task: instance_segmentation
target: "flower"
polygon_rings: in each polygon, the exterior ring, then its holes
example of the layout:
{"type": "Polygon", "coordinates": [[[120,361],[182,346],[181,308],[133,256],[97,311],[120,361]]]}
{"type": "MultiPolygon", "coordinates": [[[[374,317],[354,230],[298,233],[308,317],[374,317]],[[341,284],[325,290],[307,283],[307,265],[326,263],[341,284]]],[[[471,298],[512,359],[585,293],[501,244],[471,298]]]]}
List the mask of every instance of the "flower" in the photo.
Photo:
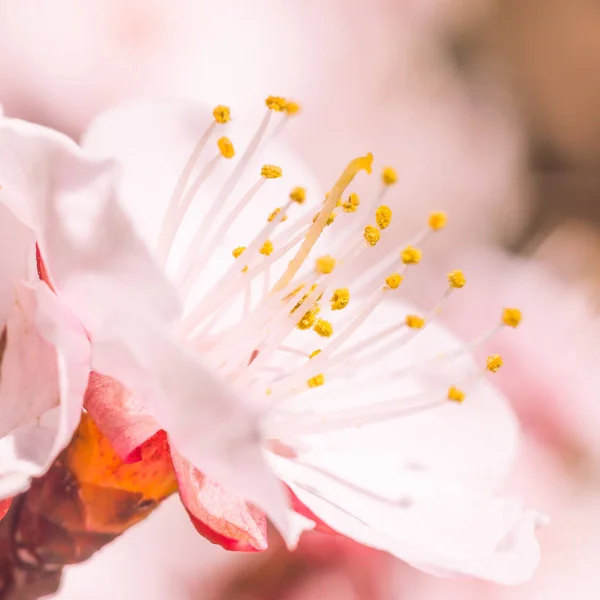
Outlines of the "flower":
{"type": "MultiPolygon", "coordinates": [[[[359,171],[372,172],[371,154],[351,160],[323,202],[317,193],[318,212],[289,198],[290,189],[306,184],[306,175],[271,144],[293,115],[269,109],[252,135],[234,134],[236,123],[218,124],[211,110],[193,104],[158,102],[120,108],[99,117],[83,139],[83,153],[42,130],[19,136],[21,122],[12,126],[12,164],[4,169],[14,194],[27,195],[42,189],[45,219],[39,243],[47,258],[50,281],[83,321],[93,343],[93,367],[102,377],[100,385],[118,382],[127,392],[90,394],[86,405],[103,431],[112,437],[122,456],[135,459],[136,448],[156,429],[166,430],[183,500],[199,528],[231,538],[230,516],[248,530],[261,523],[254,505],[267,513],[292,547],[301,531],[316,524],[391,553],[420,568],[440,574],[464,574],[512,584],[528,578],[539,559],[533,531],[542,522],[538,514],[493,494],[514,457],[518,428],[505,402],[483,376],[487,369],[470,359],[470,350],[433,321],[440,308],[460,287],[451,278],[442,286],[440,302],[426,314],[388,299],[400,294],[425,254],[427,239],[443,228],[426,225],[410,242],[380,255],[377,246],[394,214],[383,200],[394,188],[383,184],[353,212],[335,211],[359,171]],[[68,154],[70,180],[79,182],[91,171],[85,205],[54,174],[53,156],[68,154]],[[234,159],[224,157],[215,146],[224,126],[237,151],[234,159]],[[337,259],[333,270],[315,269],[315,261],[325,254],[337,259]],[[337,289],[349,289],[349,302],[340,308],[333,295],[337,289]],[[280,480],[291,490],[297,514],[291,513],[280,480]],[[356,273],[355,264],[370,252],[367,271],[356,273]],[[183,169],[175,167],[186,153],[191,156],[183,169]],[[328,236],[337,227],[342,235],[328,236]]],[[[509,310],[493,329],[518,324],[517,311],[509,310]]]]}
{"type": "MultiPolygon", "coordinates": [[[[0,169],[0,507],[1,515],[11,502],[4,501],[27,488],[31,478],[43,474],[71,437],[80,417],[90,364],[90,345],[85,331],[77,319],[37,274],[43,267],[42,257],[36,250],[37,209],[34,196],[24,196],[14,192],[10,179],[4,177],[4,165],[0,169]]],[[[0,151],[4,157],[11,152],[10,134],[4,127],[5,122],[0,111],[0,151]]]]}

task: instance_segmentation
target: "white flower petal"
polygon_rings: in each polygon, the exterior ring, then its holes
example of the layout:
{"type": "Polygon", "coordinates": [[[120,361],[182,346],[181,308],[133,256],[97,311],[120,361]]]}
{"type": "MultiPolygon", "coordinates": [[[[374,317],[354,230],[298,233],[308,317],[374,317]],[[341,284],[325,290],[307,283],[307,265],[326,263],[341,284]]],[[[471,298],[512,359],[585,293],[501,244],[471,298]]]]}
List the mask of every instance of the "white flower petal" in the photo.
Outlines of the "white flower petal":
{"type": "Polygon", "coordinates": [[[115,311],[145,311],[157,318],[170,319],[179,313],[178,303],[175,295],[166,284],[143,245],[135,235],[115,200],[116,165],[87,158],[69,138],[51,130],[13,119],[3,119],[0,123],[0,175],[2,200],[20,220],[34,231],[54,283],[88,329],[92,331],[115,311]]]}
{"type": "Polygon", "coordinates": [[[377,468],[370,460],[361,462],[361,458],[344,456],[330,457],[328,465],[334,475],[328,475],[322,470],[273,457],[275,467],[301,501],[330,527],[359,542],[388,552],[426,571],[440,575],[468,575],[506,584],[517,584],[529,578],[539,561],[539,549],[533,532],[541,522],[540,516],[530,511],[523,512],[518,502],[476,495],[418,472],[388,473],[384,462],[377,468]],[[380,480],[378,475],[392,479],[398,494],[379,497],[369,485],[380,480]],[[368,476],[360,480],[353,476],[351,486],[343,483],[344,476],[355,469],[368,476]]]}
{"type": "MultiPolygon", "coordinates": [[[[459,386],[462,379],[479,372],[468,353],[446,362],[431,363],[430,359],[447,351],[461,348],[461,342],[442,326],[433,321],[405,347],[385,354],[365,370],[370,383],[361,385],[360,373],[355,377],[342,377],[294,400],[283,403],[282,409],[293,409],[292,423],[301,418],[302,413],[313,412],[325,424],[329,413],[336,411],[340,414],[351,408],[364,406],[368,416],[370,406],[386,400],[407,397],[406,406],[411,404],[410,398],[423,394],[419,402],[440,404],[434,408],[392,416],[378,422],[298,438],[301,443],[316,452],[341,451],[387,455],[386,464],[390,469],[412,467],[428,471],[434,476],[457,481],[476,490],[491,491],[501,484],[515,458],[519,442],[518,426],[510,407],[500,393],[483,378],[469,384],[467,396],[462,404],[445,401],[448,386],[455,384],[459,386]],[[411,367],[409,375],[397,380],[385,381],[391,370],[411,367]],[[428,365],[420,372],[418,365],[426,360],[428,365]]],[[[406,303],[382,303],[366,323],[363,331],[350,341],[353,345],[379,329],[402,320],[404,315],[419,312],[406,303]]]]}
{"type": "Polygon", "coordinates": [[[89,371],[90,349],[86,334],[81,325],[43,282],[32,288],[22,283],[16,289],[17,299],[6,327],[6,336],[0,374],[0,497],[10,496],[26,488],[30,478],[44,473],[56,456],[69,441],[79,421],[89,371]]]}

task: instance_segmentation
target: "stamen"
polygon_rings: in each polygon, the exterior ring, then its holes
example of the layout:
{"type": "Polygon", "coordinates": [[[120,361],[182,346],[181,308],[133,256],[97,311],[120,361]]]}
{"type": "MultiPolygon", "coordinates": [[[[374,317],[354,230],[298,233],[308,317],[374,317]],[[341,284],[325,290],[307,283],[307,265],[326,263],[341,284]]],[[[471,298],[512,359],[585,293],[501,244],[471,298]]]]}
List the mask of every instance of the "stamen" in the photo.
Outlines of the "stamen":
{"type": "Polygon", "coordinates": [[[321,349],[316,349],[318,350],[314,350],[309,356],[309,359],[311,359],[317,356],[321,353],[321,349]]]}
{"type": "Polygon", "coordinates": [[[322,319],[318,319],[313,328],[316,333],[322,337],[331,337],[333,334],[333,328],[332,324],[328,321],[322,319]]]}
{"type": "Polygon", "coordinates": [[[234,157],[235,153],[234,147],[232,141],[227,137],[223,136],[217,141],[218,147],[222,156],[227,159],[230,159],[234,157]]]}
{"type": "Polygon", "coordinates": [[[351,193],[347,201],[341,204],[343,211],[349,213],[356,212],[360,204],[360,200],[359,196],[355,193],[351,193]]]}
{"type": "Polygon", "coordinates": [[[380,239],[381,235],[380,230],[375,227],[371,225],[367,225],[364,230],[364,238],[370,246],[375,246],[380,239]]]}
{"type": "Polygon", "coordinates": [[[287,103],[286,99],[282,97],[276,96],[268,96],[265,101],[265,103],[268,109],[278,112],[282,112],[286,109],[287,103]]]}
{"type": "Polygon", "coordinates": [[[410,314],[405,317],[405,322],[408,327],[412,329],[422,329],[425,325],[425,321],[421,316],[410,314]]]}
{"type": "Polygon", "coordinates": [[[406,265],[413,265],[417,264],[421,261],[422,257],[422,252],[420,249],[413,247],[409,245],[401,253],[401,258],[402,262],[406,265]]]}
{"type": "Polygon", "coordinates": [[[325,381],[325,378],[323,374],[319,374],[307,380],[307,385],[308,383],[309,388],[313,388],[318,387],[324,385],[325,381]]]}
{"type": "Polygon", "coordinates": [[[466,280],[462,271],[460,270],[454,270],[448,274],[448,280],[451,287],[459,289],[466,285],[466,280]]]}
{"type": "Polygon", "coordinates": [[[287,115],[287,116],[291,117],[296,115],[300,113],[302,109],[302,108],[300,104],[292,100],[286,100],[285,111],[287,115]]]}
{"type": "Polygon", "coordinates": [[[328,274],[332,273],[335,267],[336,263],[336,259],[330,256],[331,255],[327,255],[316,259],[315,264],[315,270],[320,274],[328,274]]]}
{"type": "Polygon", "coordinates": [[[282,169],[278,166],[266,164],[262,167],[261,172],[261,176],[267,179],[271,179],[280,178],[282,175],[282,169]]]}
{"type": "Polygon", "coordinates": [[[245,246],[242,246],[235,248],[232,252],[233,257],[236,259],[245,251],[246,247],[245,246]]]}
{"type": "Polygon", "coordinates": [[[382,172],[382,178],[384,185],[389,186],[394,184],[397,182],[398,178],[397,172],[391,166],[386,166],[382,172]]]}
{"type": "Polygon", "coordinates": [[[441,211],[437,211],[431,213],[429,217],[428,223],[431,230],[436,231],[443,229],[447,223],[447,214],[441,211]]]}
{"type": "Polygon", "coordinates": [[[348,288],[340,288],[335,290],[330,300],[331,306],[331,310],[342,310],[349,304],[350,300],[350,293],[348,288]]]}
{"type": "Polygon", "coordinates": [[[502,315],[502,320],[503,324],[509,327],[514,328],[518,327],[522,319],[522,314],[520,310],[516,308],[504,308],[502,315]]]}
{"type": "Polygon", "coordinates": [[[486,367],[489,372],[495,373],[504,365],[503,360],[501,356],[497,354],[487,356],[486,363],[486,367]]]}
{"type": "Polygon", "coordinates": [[[448,390],[447,399],[459,403],[463,402],[465,398],[465,393],[461,390],[454,386],[451,386],[448,390]]]}
{"type": "Polygon", "coordinates": [[[388,206],[382,205],[376,211],[376,220],[378,227],[382,230],[386,228],[390,225],[392,217],[392,211],[388,206]]]}
{"type": "Polygon", "coordinates": [[[271,241],[270,240],[266,240],[263,245],[259,251],[259,253],[263,255],[268,256],[273,252],[273,245],[271,241]]]}
{"type": "Polygon", "coordinates": [[[299,204],[303,204],[306,199],[306,189],[302,187],[296,187],[291,190],[289,195],[290,199],[295,202],[299,204]]]}
{"type": "Polygon", "coordinates": [[[230,119],[230,108],[223,105],[219,105],[214,108],[213,112],[213,116],[216,122],[216,123],[223,124],[227,123],[230,119]]]}
{"type": "Polygon", "coordinates": [[[317,320],[317,315],[320,311],[319,307],[314,307],[305,313],[296,326],[299,330],[307,330],[313,327],[317,320]]]}
{"type": "Polygon", "coordinates": [[[286,270],[274,286],[272,291],[276,292],[285,288],[291,281],[303,264],[323,230],[329,217],[342,194],[355,177],[362,169],[369,173],[371,172],[373,157],[370,153],[363,157],[359,157],[350,162],[332,189],[328,198],[316,222],[311,226],[303,243],[298,251],[289,264],[286,270]]]}
{"type": "Polygon", "coordinates": [[[390,289],[397,289],[405,278],[404,276],[397,273],[393,273],[385,279],[386,286],[390,289]]]}

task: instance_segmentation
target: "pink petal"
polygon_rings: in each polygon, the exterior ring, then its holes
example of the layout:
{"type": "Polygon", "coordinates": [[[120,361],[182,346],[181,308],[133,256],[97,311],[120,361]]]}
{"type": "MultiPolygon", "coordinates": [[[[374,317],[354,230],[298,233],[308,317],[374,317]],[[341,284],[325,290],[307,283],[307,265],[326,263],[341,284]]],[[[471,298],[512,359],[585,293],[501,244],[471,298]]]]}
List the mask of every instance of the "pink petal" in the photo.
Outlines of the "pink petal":
{"type": "Polygon", "coordinates": [[[113,378],[91,371],[84,401],[86,408],[104,435],[108,437],[114,449],[125,462],[136,462],[141,460],[140,446],[161,428],[154,418],[146,409],[140,400],[133,395],[122,385],[113,378]]]}
{"type": "Polygon", "coordinates": [[[5,516],[8,511],[10,507],[12,502],[12,498],[9,498],[4,500],[0,500],[0,521],[5,516]]]}
{"type": "Polygon", "coordinates": [[[267,534],[267,522],[265,514],[240,498],[227,493],[219,484],[204,475],[178,454],[172,452],[173,462],[179,485],[179,493],[184,504],[197,531],[211,542],[220,545],[227,550],[249,552],[262,551],[268,547],[267,534]]]}

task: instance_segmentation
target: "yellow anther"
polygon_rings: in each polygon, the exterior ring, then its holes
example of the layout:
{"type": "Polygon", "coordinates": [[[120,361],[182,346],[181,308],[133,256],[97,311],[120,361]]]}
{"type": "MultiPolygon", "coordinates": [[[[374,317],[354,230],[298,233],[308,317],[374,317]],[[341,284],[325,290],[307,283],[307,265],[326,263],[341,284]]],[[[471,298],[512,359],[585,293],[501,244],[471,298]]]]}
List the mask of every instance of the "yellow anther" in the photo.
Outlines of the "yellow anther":
{"type": "MultiPolygon", "coordinates": [[[[331,225],[334,221],[337,215],[336,213],[331,213],[327,220],[325,224],[327,226],[331,225]]],[[[313,221],[311,222],[315,223],[319,217],[320,213],[320,212],[313,217],[313,221]]]]}
{"type": "Polygon", "coordinates": [[[311,359],[315,357],[321,353],[321,349],[316,349],[318,350],[314,350],[309,356],[309,359],[311,359]]]}
{"type": "Polygon", "coordinates": [[[327,321],[322,319],[318,319],[313,328],[315,332],[319,335],[323,337],[331,337],[333,334],[333,327],[331,323],[327,321]]]}
{"type": "Polygon", "coordinates": [[[304,315],[297,324],[296,327],[301,330],[307,330],[313,327],[317,320],[317,315],[319,311],[317,308],[313,308],[305,313],[304,315]]]}
{"type": "Polygon", "coordinates": [[[277,208],[271,212],[268,218],[268,222],[272,222],[277,216],[281,211],[281,208],[277,207],[279,208],[277,208]]]}
{"type": "Polygon", "coordinates": [[[522,319],[522,314],[520,310],[516,308],[504,308],[502,314],[502,320],[503,324],[509,327],[514,328],[518,327],[522,319]]]}
{"type": "Polygon", "coordinates": [[[306,197],[306,189],[302,187],[296,187],[291,190],[289,195],[290,199],[295,202],[299,204],[304,204],[306,197]]]}
{"type": "Polygon", "coordinates": [[[282,97],[274,96],[268,96],[265,101],[266,106],[271,110],[278,112],[282,112],[286,109],[287,103],[286,99],[282,97]]]}
{"type": "Polygon", "coordinates": [[[216,122],[220,124],[224,124],[228,122],[231,117],[230,112],[230,108],[223,105],[219,105],[214,108],[213,113],[214,118],[216,122]]]}
{"type": "Polygon", "coordinates": [[[404,264],[408,265],[413,264],[417,264],[421,261],[422,255],[422,251],[419,249],[411,246],[407,246],[401,253],[401,259],[404,264]]]}
{"type": "Polygon", "coordinates": [[[268,256],[273,252],[273,245],[271,241],[270,240],[266,240],[263,245],[259,251],[259,253],[268,256]]]}
{"type": "Polygon", "coordinates": [[[448,389],[447,398],[450,400],[459,403],[463,402],[465,398],[465,393],[461,390],[454,386],[452,386],[448,389]]]}
{"type": "Polygon", "coordinates": [[[405,277],[397,273],[394,273],[387,277],[385,280],[386,285],[391,289],[397,289],[401,284],[405,277]]]}
{"type": "Polygon", "coordinates": [[[278,178],[282,176],[282,168],[274,165],[267,164],[262,167],[261,172],[261,176],[267,179],[271,179],[278,178]]]}
{"type": "Polygon", "coordinates": [[[375,227],[371,225],[367,225],[364,230],[364,238],[371,246],[375,246],[379,240],[381,236],[380,230],[375,227]]]}
{"type": "Polygon", "coordinates": [[[352,212],[356,212],[360,203],[360,197],[355,193],[351,193],[349,196],[347,201],[341,204],[343,210],[348,213],[352,212]]]}
{"type": "Polygon", "coordinates": [[[501,356],[497,354],[493,355],[487,356],[486,363],[486,367],[490,372],[495,373],[503,366],[503,360],[501,356]]]}
{"type": "Polygon", "coordinates": [[[336,263],[336,259],[330,256],[331,255],[327,255],[316,259],[315,264],[315,268],[318,273],[323,274],[330,274],[334,270],[336,263]]]}
{"type": "Polygon", "coordinates": [[[461,288],[465,286],[466,282],[466,278],[461,270],[455,270],[447,274],[449,283],[452,288],[461,288]]]}
{"type": "MultiPolygon", "coordinates": [[[[304,294],[298,302],[291,311],[292,314],[303,304],[310,294],[316,289],[317,285],[313,284],[308,292],[304,294]]],[[[314,305],[315,314],[318,314],[321,308],[316,304],[314,305]]],[[[296,289],[302,289],[303,285],[296,289]]],[[[289,294],[287,298],[292,297],[289,294]]],[[[320,300],[320,296],[316,301],[320,300]]]]}
{"type": "Polygon", "coordinates": [[[233,257],[237,259],[245,250],[246,248],[245,246],[242,246],[235,248],[232,252],[233,257]]]}
{"type": "Polygon", "coordinates": [[[386,228],[390,225],[392,217],[392,210],[387,206],[383,205],[378,207],[376,211],[376,220],[378,227],[382,230],[386,228]]]}
{"type": "Polygon", "coordinates": [[[330,300],[332,310],[340,310],[346,307],[350,300],[350,293],[348,288],[339,288],[334,291],[332,296],[330,300]]]}
{"type": "Polygon", "coordinates": [[[319,374],[307,380],[307,383],[310,388],[313,388],[318,387],[324,385],[325,381],[324,375],[323,374],[319,374]]]}
{"type": "Polygon", "coordinates": [[[382,174],[382,178],[384,185],[388,186],[396,183],[398,178],[397,173],[392,167],[388,166],[383,169],[382,174]]]}
{"type": "Polygon", "coordinates": [[[217,142],[219,150],[221,154],[224,158],[230,159],[234,157],[235,153],[234,147],[230,139],[226,137],[221,137],[217,142]]]}
{"type": "Polygon", "coordinates": [[[301,105],[298,103],[294,101],[288,100],[285,105],[285,111],[288,116],[293,116],[299,113],[302,109],[301,105]]]}
{"type": "Polygon", "coordinates": [[[425,324],[425,320],[421,317],[417,315],[412,314],[406,316],[405,321],[406,325],[410,328],[415,329],[419,329],[423,328],[425,324]]]}
{"type": "Polygon", "coordinates": [[[447,216],[445,212],[441,211],[431,212],[428,219],[428,225],[433,231],[437,231],[442,229],[446,226],[447,222],[447,216]]]}

